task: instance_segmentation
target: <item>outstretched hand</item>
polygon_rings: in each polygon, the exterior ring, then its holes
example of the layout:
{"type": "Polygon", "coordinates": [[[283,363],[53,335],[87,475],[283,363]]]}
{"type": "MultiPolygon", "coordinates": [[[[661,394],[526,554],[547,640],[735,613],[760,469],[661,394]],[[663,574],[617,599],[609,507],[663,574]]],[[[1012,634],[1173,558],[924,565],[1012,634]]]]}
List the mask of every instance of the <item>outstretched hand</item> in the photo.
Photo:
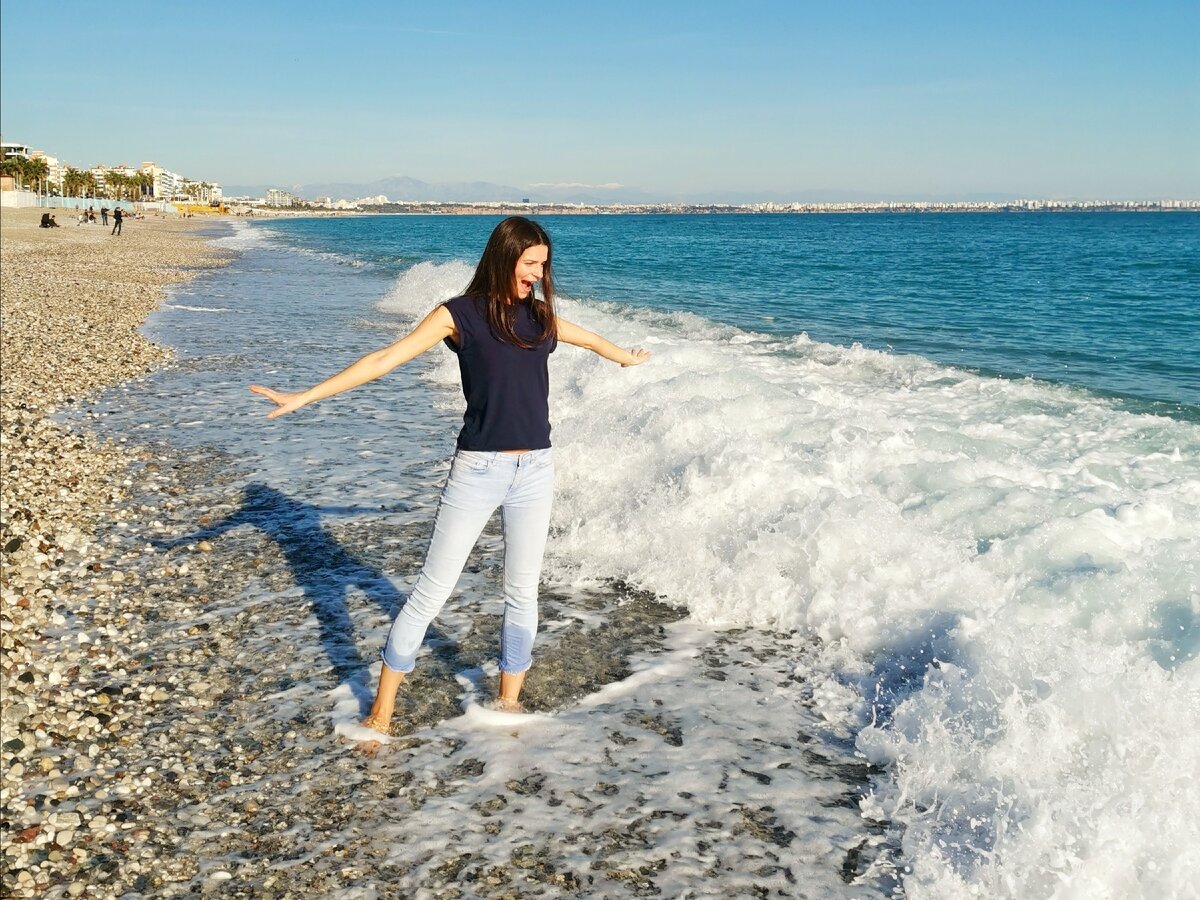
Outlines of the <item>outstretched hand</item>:
{"type": "Polygon", "coordinates": [[[632,359],[622,363],[622,367],[627,367],[639,365],[652,356],[651,351],[638,347],[632,349],[629,353],[632,359]]]}
{"type": "Polygon", "coordinates": [[[250,385],[249,390],[270,400],[278,406],[268,414],[267,418],[273,419],[295,411],[305,405],[301,400],[302,392],[282,392],[258,385],[250,385]]]}

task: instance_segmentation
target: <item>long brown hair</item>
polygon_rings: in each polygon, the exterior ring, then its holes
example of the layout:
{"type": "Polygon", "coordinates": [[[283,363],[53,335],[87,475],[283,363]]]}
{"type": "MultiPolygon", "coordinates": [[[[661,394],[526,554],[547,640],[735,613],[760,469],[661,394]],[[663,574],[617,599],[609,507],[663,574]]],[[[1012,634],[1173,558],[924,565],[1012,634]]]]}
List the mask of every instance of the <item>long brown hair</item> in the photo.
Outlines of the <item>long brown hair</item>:
{"type": "Polygon", "coordinates": [[[462,294],[482,298],[487,301],[487,317],[491,331],[499,339],[526,349],[531,349],[557,336],[552,267],[552,245],[548,233],[536,222],[520,216],[512,216],[501,221],[492,231],[471,281],[462,294]],[[515,331],[518,298],[515,272],[518,261],[527,249],[539,245],[545,245],[548,251],[540,284],[542,298],[539,302],[531,293],[529,298],[532,317],[542,330],[534,341],[523,340],[515,331]]]}

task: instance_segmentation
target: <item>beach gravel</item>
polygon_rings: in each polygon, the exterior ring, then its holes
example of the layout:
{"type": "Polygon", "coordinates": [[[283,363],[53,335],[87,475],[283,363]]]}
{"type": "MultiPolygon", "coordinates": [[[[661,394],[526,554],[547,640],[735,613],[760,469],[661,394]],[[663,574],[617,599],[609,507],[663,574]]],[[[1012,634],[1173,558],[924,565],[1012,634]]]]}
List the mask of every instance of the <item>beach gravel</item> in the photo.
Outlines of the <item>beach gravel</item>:
{"type": "Polygon", "coordinates": [[[168,352],[139,335],[138,327],[163,298],[163,288],[225,261],[196,231],[199,220],[132,218],[118,237],[102,226],[77,226],[63,210],[59,229],[39,229],[40,209],[4,209],[0,223],[0,318],[2,500],[0,504],[0,666],[3,802],[0,812],[0,883],[6,895],[33,896],[54,888],[72,896],[96,894],[94,870],[116,853],[139,869],[138,841],[145,837],[128,811],[118,810],[112,818],[80,803],[84,794],[117,802],[140,793],[139,777],[119,766],[119,749],[128,721],[154,698],[130,698],[105,685],[138,668],[137,652],[125,627],[134,611],[118,601],[122,591],[139,592],[138,575],[97,539],[97,533],[137,514],[127,506],[132,466],[144,453],[56,423],[55,412],[95,397],[105,387],[146,374],[168,357],[168,352]],[[71,652],[46,653],[47,644],[70,628],[74,633],[71,652]]]}

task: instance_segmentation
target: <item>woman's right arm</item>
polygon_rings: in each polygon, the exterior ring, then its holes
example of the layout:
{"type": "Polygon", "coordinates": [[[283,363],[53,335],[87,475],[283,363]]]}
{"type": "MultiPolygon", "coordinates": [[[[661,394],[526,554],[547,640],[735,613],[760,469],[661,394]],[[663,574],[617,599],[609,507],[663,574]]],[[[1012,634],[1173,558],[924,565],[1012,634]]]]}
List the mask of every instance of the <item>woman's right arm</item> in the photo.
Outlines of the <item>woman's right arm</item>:
{"type": "Polygon", "coordinates": [[[265,397],[277,404],[277,408],[268,414],[268,418],[276,418],[315,402],[357,387],[379,378],[428,350],[447,337],[457,340],[457,330],[452,316],[444,305],[439,305],[408,335],[389,346],[366,355],[339,373],[305,391],[299,392],[281,392],[257,385],[250,385],[250,391],[265,397]]]}

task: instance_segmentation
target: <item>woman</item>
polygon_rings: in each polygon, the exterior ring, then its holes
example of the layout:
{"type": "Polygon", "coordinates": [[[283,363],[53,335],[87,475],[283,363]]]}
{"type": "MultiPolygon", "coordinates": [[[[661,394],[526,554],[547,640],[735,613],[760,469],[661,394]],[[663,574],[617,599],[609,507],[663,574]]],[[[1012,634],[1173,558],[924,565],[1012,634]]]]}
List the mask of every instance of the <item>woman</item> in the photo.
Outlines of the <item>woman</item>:
{"type": "Polygon", "coordinates": [[[550,452],[548,409],[548,356],[560,341],[588,349],[624,367],[642,364],[651,354],[640,348],[628,351],[555,315],[551,242],[541,225],[522,217],[510,217],[495,226],[465,294],[435,307],[412,332],[394,344],[363,357],[342,372],[303,392],[285,393],[254,385],[249,389],[278,404],[268,417],[274,418],[381,377],[442,341],[457,355],[467,407],[450,473],[442,492],[427,557],[415,587],[393,623],[383,654],[383,665],[372,710],[363,725],[380,732],[388,731],[398,687],[412,669],[426,630],[450,594],[484,525],[498,506],[501,510],[504,545],[504,613],[501,631],[499,707],[516,711],[537,628],[537,592],[552,503],[554,470],[550,452]],[[534,296],[534,285],[541,282],[541,300],[534,296]]]}

